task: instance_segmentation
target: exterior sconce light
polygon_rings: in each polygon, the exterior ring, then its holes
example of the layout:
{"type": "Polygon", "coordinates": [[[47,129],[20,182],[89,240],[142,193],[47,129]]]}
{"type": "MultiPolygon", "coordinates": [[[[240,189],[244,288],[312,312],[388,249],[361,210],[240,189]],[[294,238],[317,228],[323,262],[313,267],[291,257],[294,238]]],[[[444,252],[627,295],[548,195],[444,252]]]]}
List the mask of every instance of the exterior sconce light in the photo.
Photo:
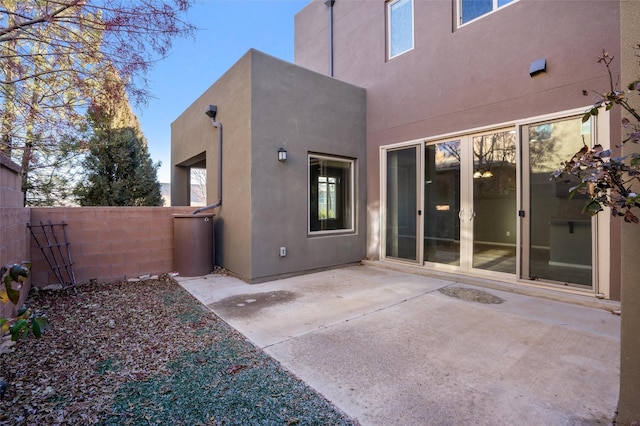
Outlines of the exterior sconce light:
{"type": "Polygon", "coordinates": [[[287,152],[284,148],[280,148],[278,151],[278,161],[283,162],[287,160],[287,152]]]}

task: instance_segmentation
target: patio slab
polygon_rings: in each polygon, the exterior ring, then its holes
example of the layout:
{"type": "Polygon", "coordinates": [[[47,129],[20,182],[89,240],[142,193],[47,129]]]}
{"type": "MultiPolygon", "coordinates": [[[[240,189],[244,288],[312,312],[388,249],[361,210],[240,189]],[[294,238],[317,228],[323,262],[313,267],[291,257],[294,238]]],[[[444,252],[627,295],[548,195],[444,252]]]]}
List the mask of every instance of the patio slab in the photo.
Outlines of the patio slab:
{"type": "Polygon", "coordinates": [[[585,296],[562,296],[562,301],[465,284],[454,276],[429,277],[369,265],[343,268],[264,283],[250,285],[234,278],[214,275],[194,278],[178,278],[180,284],[237,330],[363,425],[455,425],[459,424],[580,425],[610,424],[617,407],[619,379],[620,317],[606,310],[616,305],[603,303],[597,307],[583,306],[585,296]]]}

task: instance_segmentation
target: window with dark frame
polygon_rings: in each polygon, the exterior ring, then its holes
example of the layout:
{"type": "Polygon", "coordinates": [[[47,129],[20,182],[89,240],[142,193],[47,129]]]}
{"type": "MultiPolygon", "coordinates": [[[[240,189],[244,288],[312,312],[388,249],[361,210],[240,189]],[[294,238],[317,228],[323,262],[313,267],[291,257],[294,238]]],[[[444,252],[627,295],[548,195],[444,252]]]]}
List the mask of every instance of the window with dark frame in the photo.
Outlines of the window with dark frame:
{"type": "Polygon", "coordinates": [[[332,231],[353,231],[354,217],[353,210],[353,178],[354,160],[345,159],[334,157],[314,155],[310,154],[309,159],[309,233],[332,231]]]}

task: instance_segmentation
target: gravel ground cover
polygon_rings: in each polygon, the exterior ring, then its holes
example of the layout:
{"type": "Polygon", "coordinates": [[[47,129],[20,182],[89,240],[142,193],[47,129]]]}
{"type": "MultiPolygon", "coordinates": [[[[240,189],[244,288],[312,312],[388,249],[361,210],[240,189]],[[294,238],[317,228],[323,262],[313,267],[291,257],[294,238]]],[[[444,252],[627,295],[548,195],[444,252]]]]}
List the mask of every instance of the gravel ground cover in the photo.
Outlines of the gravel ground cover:
{"type": "Polygon", "coordinates": [[[40,339],[30,338],[18,342],[14,352],[0,355],[0,380],[8,384],[0,394],[0,425],[241,425],[357,425],[356,421],[343,414],[322,397],[249,342],[201,304],[167,275],[156,279],[136,282],[92,283],[78,287],[74,290],[32,292],[28,305],[46,313],[52,328],[40,339]]]}

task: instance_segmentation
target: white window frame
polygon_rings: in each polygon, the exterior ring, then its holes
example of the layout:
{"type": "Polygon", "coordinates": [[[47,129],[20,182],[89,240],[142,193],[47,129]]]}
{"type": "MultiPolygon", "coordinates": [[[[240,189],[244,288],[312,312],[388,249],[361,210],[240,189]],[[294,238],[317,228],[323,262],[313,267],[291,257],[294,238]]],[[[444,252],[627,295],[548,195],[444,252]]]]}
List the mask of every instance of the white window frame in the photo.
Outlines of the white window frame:
{"type": "Polygon", "coordinates": [[[389,60],[397,57],[414,49],[415,43],[415,25],[414,0],[389,0],[386,4],[386,21],[387,39],[387,57],[389,60]],[[410,2],[411,8],[411,46],[408,48],[399,52],[392,54],[392,10],[391,12],[392,6],[402,1],[406,1],[410,2]]]}
{"type": "Polygon", "coordinates": [[[356,199],[355,173],[356,163],[355,159],[329,155],[309,153],[307,163],[308,172],[307,187],[308,194],[307,197],[307,231],[309,236],[355,233],[356,209],[355,201],[356,199]],[[350,218],[348,219],[350,226],[345,228],[324,230],[319,230],[315,231],[311,229],[312,204],[311,199],[312,194],[311,189],[312,182],[311,163],[312,159],[327,160],[348,164],[349,168],[349,195],[345,201],[349,204],[345,209],[350,218]]]}
{"type": "Polygon", "coordinates": [[[463,23],[462,20],[463,19],[462,14],[462,4],[463,0],[456,0],[457,5],[456,10],[457,8],[457,18],[458,28],[462,27],[469,24],[481,19],[485,17],[513,4],[518,2],[520,0],[512,0],[508,3],[501,6],[498,5],[499,0],[493,0],[493,5],[492,10],[468,21],[463,23]]]}

